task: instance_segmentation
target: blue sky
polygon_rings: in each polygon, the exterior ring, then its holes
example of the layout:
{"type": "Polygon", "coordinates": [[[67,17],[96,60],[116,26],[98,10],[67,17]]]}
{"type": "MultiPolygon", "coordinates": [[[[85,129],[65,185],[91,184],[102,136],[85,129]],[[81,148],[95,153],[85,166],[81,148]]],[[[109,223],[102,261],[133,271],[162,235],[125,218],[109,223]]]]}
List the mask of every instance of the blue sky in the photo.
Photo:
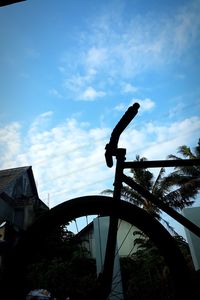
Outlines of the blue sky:
{"type": "Polygon", "coordinates": [[[83,195],[100,193],[103,189],[112,187],[113,170],[107,169],[104,163],[104,148],[113,127],[128,106],[136,101],[142,104],[138,116],[123,135],[120,144],[128,149],[127,159],[134,159],[136,154],[152,159],[165,159],[169,153],[176,154],[178,146],[186,144],[192,147],[197,144],[200,128],[200,79],[200,0],[184,1],[161,1],[145,0],[119,1],[72,0],[67,1],[28,0],[20,3],[0,8],[0,146],[0,169],[32,165],[41,199],[45,201],[49,198],[51,207],[65,200],[83,195]]]}

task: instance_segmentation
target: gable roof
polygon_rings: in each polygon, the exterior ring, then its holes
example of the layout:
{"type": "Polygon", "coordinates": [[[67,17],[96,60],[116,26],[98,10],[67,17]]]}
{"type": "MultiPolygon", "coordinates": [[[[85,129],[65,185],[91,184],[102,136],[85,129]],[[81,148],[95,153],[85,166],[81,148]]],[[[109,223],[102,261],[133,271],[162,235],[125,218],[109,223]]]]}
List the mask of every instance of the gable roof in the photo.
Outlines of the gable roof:
{"type": "Polygon", "coordinates": [[[9,5],[24,1],[27,1],[25,0],[1,0],[0,3],[0,7],[9,5]]]}
{"type": "Polygon", "coordinates": [[[8,185],[23,173],[27,171],[32,167],[29,166],[25,166],[27,167],[21,167],[9,169],[4,170],[0,170],[0,195],[8,186],[8,185]]]}
{"type": "Polygon", "coordinates": [[[92,230],[94,225],[93,226],[93,221],[92,221],[83,228],[76,234],[76,238],[79,238],[91,230],[92,230]]]}

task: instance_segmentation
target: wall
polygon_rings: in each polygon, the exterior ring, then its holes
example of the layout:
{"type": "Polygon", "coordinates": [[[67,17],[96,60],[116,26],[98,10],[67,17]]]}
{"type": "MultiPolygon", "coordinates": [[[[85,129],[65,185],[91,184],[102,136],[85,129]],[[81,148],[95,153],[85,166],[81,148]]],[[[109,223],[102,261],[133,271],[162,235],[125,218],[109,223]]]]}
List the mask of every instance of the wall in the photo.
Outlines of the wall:
{"type": "MultiPolygon", "coordinates": [[[[193,261],[195,269],[195,270],[199,270],[200,268],[200,238],[191,232],[189,230],[185,229],[186,233],[186,237],[189,245],[191,254],[193,261]]],[[[183,215],[198,226],[200,227],[200,207],[194,207],[192,208],[187,208],[183,209],[183,215]]]]}

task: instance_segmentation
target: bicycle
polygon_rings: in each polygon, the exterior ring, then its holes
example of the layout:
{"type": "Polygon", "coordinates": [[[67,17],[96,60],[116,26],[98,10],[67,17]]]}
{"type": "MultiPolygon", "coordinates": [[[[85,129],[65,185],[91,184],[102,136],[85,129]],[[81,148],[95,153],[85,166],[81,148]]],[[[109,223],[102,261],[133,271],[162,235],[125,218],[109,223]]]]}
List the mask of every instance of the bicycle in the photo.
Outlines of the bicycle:
{"type": "MultiPolygon", "coordinates": [[[[114,129],[109,142],[106,146],[105,157],[107,166],[111,168],[113,165],[113,157],[116,157],[116,166],[113,197],[109,197],[100,195],[85,196],[70,200],[60,204],[48,211],[31,226],[11,252],[5,273],[5,287],[9,282],[13,288],[8,290],[4,298],[9,300],[16,296],[19,299],[25,299],[24,280],[24,274],[26,265],[32,261],[36,254],[38,247],[49,233],[60,225],[65,224],[79,217],[92,215],[104,217],[109,216],[109,223],[107,237],[107,243],[105,247],[105,257],[103,261],[102,271],[100,272],[93,289],[88,292],[87,299],[95,299],[99,300],[116,299],[112,294],[113,277],[117,239],[117,232],[119,229],[119,220],[123,220],[135,226],[153,241],[164,258],[171,273],[173,279],[174,299],[187,299],[192,296],[195,300],[195,294],[190,276],[191,274],[181,252],[170,233],[154,218],[143,209],[125,201],[121,200],[121,191],[123,182],[138,192],[145,197],[160,209],[168,214],[190,230],[200,237],[200,228],[166,205],[160,200],[155,198],[151,193],[124,174],[124,170],[130,168],[141,168],[169,166],[192,165],[200,164],[200,160],[181,160],[130,162],[125,162],[126,149],[122,148],[118,148],[118,142],[121,134],[136,115],[139,108],[139,104],[135,102],[126,112],[114,129]]],[[[123,296],[119,299],[124,299],[123,296]]]]}

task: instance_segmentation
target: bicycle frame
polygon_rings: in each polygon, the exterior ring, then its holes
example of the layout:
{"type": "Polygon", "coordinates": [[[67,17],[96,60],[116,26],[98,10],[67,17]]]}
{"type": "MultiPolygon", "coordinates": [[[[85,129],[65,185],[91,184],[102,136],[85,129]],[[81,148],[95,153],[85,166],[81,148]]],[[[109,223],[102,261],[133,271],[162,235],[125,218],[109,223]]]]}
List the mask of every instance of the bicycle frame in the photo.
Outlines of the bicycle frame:
{"type": "MultiPolygon", "coordinates": [[[[140,105],[136,103],[131,107],[129,108],[114,129],[111,135],[110,142],[106,146],[106,151],[105,155],[107,166],[112,168],[113,164],[113,156],[116,156],[116,165],[113,198],[113,205],[115,205],[116,201],[120,201],[122,185],[124,183],[135,190],[141,195],[181,224],[199,237],[200,237],[200,228],[192,222],[169,206],[162,202],[162,200],[158,199],[150,192],[138,184],[132,179],[124,174],[124,169],[139,168],[149,168],[168,167],[187,166],[200,165],[200,159],[176,160],[138,161],[125,162],[126,149],[117,147],[120,135],[137,113],[140,105]]],[[[116,245],[118,220],[114,215],[110,219],[110,223],[108,233],[106,252],[102,277],[105,295],[109,295],[109,292],[112,285],[112,281],[114,261],[116,245]]]]}
{"type": "MultiPolygon", "coordinates": [[[[200,228],[192,222],[179,213],[169,206],[164,203],[160,200],[155,197],[154,195],[144,188],[136,183],[134,180],[127,176],[122,172],[121,181],[125,183],[150,201],[160,209],[176,220],[178,222],[191,231],[199,237],[200,237],[200,228]]],[[[192,160],[183,160],[179,161],[173,160],[148,161],[134,162],[125,162],[122,166],[122,170],[126,169],[127,168],[147,168],[147,167],[151,168],[164,167],[187,166],[191,166],[195,165],[200,164],[200,162],[197,158],[192,160]]]]}
{"type": "Polygon", "coordinates": [[[116,164],[113,199],[109,197],[101,198],[105,196],[88,196],[70,200],[58,205],[50,210],[43,216],[36,221],[24,234],[21,239],[12,249],[8,249],[7,266],[4,272],[2,290],[5,295],[5,299],[13,299],[17,293],[17,298],[23,299],[24,293],[25,267],[31,262],[30,258],[35,258],[38,245],[43,244],[46,235],[55,228],[70,221],[83,216],[91,215],[110,216],[110,221],[104,262],[103,271],[99,276],[92,295],[89,294],[87,299],[106,300],[110,294],[112,286],[114,260],[116,251],[116,245],[118,225],[118,217],[134,225],[149,236],[161,252],[174,276],[175,281],[177,285],[177,297],[181,291],[182,299],[189,299],[191,292],[195,291],[195,286],[190,284],[188,289],[189,275],[186,263],[172,237],[162,225],[145,211],[136,206],[121,200],[121,194],[123,183],[125,183],[151,202],[198,236],[200,237],[200,228],[178,213],[173,209],[162,202],[162,199],[158,199],[152,194],[123,173],[125,169],[134,168],[143,168],[166,167],[185,166],[200,165],[200,160],[174,160],[152,161],[135,161],[125,162],[126,149],[117,147],[119,137],[122,132],[136,114],[140,104],[134,104],[125,114],[114,129],[109,144],[106,145],[106,160],[108,167],[113,167],[113,157],[116,157],[116,164]],[[14,289],[9,289],[9,294],[7,287],[12,282],[14,289]],[[170,251],[168,255],[168,247],[170,251]],[[180,280],[184,279],[184,283],[180,280]],[[185,285],[186,289],[182,289],[185,285]]]}

